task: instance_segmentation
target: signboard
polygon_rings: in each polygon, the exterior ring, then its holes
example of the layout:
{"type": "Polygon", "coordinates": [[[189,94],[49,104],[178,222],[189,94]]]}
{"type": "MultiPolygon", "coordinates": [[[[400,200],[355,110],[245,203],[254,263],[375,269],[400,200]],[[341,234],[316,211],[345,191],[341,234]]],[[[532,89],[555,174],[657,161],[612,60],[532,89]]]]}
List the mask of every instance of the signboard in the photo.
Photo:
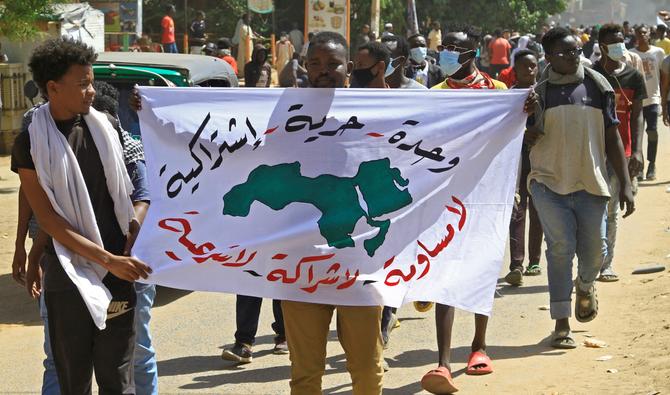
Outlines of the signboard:
{"type": "Polygon", "coordinates": [[[86,3],[77,3],[67,4],[57,4],[53,6],[54,15],[58,15],[60,23],[58,32],[53,32],[60,36],[67,36],[77,40],[81,41],[94,48],[96,52],[103,52],[105,48],[105,42],[104,38],[105,32],[104,19],[104,15],[102,11],[95,8],[86,3]]]}
{"type": "Polygon", "coordinates": [[[323,31],[331,31],[339,33],[349,41],[349,22],[350,8],[348,0],[305,0],[305,31],[307,35],[309,32],[315,33],[323,31]]]}
{"type": "Polygon", "coordinates": [[[248,9],[253,12],[261,14],[268,14],[274,12],[274,7],[273,0],[248,0],[248,9]]]}
{"type": "Polygon", "coordinates": [[[109,33],[134,32],[139,36],[142,32],[142,4],[141,0],[130,0],[100,1],[92,0],[91,3],[94,7],[102,11],[105,16],[105,31],[109,33]]]}

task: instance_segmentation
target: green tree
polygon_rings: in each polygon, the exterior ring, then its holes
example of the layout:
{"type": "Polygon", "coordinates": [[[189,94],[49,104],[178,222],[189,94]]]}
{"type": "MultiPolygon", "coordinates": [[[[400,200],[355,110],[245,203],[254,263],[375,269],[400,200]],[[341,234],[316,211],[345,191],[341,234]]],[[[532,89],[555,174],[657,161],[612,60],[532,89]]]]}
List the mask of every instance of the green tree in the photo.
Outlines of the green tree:
{"type": "Polygon", "coordinates": [[[470,0],[466,1],[458,0],[417,0],[417,10],[420,20],[435,20],[450,26],[465,24],[475,25],[487,31],[492,31],[497,28],[507,28],[523,32],[533,32],[542,25],[548,16],[559,13],[565,10],[567,6],[567,0],[470,0]]]}
{"type": "Polygon", "coordinates": [[[5,0],[0,5],[0,34],[14,41],[26,41],[34,37],[39,32],[37,23],[41,21],[54,19],[51,9],[52,0],[5,0]]]}

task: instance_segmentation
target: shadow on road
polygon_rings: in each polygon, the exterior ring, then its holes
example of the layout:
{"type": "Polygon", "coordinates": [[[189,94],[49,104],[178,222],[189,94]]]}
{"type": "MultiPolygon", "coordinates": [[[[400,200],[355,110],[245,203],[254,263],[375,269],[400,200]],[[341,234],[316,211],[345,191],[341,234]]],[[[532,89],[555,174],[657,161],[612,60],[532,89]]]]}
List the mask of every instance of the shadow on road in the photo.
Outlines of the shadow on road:
{"type": "MultiPolygon", "coordinates": [[[[194,377],[194,382],[180,386],[181,389],[189,390],[206,389],[217,387],[228,384],[257,383],[264,383],[289,379],[290,373],[290,366],[286,364],[281,366],[268,367],[260,369],[247,369],[243,366],[236,366],[235,371],[207,376],[194,377]]],[[[219,364],[221,364],[220,357],[219,364]]]]}
{"type": "Polygon", "coordinates": [[[25,288],[16,283],[10,273],[0,275],[0,299],[2,302],[0,305],[0,325],[6,324],[23,325],[41,325],[41,320],[39,316],[39,309],[38,302],[29,297],[25,288]]]}
{"type": "Polygon", "coordinates": [[[539,293],[548,293],[548,285],[521,286],[517,287],[513,286],[505,285],[496,291],[502,296],[511,295],[517,295],[539,293]]]}
{"type": "Polygon", "coordinates": [[[173,302],[193,292],[194,291],[183,290],[166,287],[161,286],[157,286],[157,290],[155,298],[153,308],[164,306],[173,302]]]}
{"type": "MultiPolygon", "coordinates": [[[[547,356],[557,356],[562,355],[566,352],[554,349],[550,347],[550,335],[535,344],[531,344],[515,346],[487,346],[487,352],[491,357],[495,364],[495,360],[524,358],[538,355],[547,356]]],[[[432,350],[423,349],[406,351],[394,357],[389,356],[386,358],[391,369],[397,368],[431,366],[437,363],[437,352],[432,350]]],[[[452,349],[451,356],[452,361],[459,362],[466,362],[471,350],[469,346],[464,346],[452,349]]],[[[455,377],[463,372],[457,371],[454,375],[455,377]]]]}
{"type": "MultiPolygon", "coordinates": [[[[424,320],[427,318],[425,317],[405,317],[401,318],[398,318],[398,321],[403,322],[407,321],[424,320]]],[[[428,316],[431,318],[432,320],[432,316],[428,316]]]]}
{"type": "Polygon", "coordinates": [[[665,185],[670,185],[670,181],[660,181],[658,182],[643,182],[638,184],[638,187],[642,188],[658,186],[665,185]]]}

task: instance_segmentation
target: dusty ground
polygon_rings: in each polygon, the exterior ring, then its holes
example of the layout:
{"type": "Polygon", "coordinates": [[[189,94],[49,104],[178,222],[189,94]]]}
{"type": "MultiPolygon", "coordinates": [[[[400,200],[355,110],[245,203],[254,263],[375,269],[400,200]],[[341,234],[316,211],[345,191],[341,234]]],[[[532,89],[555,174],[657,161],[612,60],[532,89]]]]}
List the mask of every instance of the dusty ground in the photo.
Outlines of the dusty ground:
{"type": "MultiPolygon", "coordinates": [[[[599,284],[600,314],[593,323],[573,325],[578,343],[590,336],[606,341],[610,347],[602,349],[580,348],[569,351],[552,350],[548,345],[548,337],[553,326],[548,313],[538,308],[548,304],[546,275],[527,278],[524,286],[516,289],[500,284],[488,334],[489,352],[493,359],[495,372],[490,376],[472,377],[463,374],[473,331],[473,315],[462,313],[457,315],[453,353],[456,381],[461,393],[512,394],[670,394],[670,272],[633,276],[630,271],[641,264],[662,263],[670,267],[670,193],[665,192],[670,183],[670,135],[664,127],[661,131],[659,181],[642,185],[636,202],[638,209],[635,215],[621,222],[614,264],[622,279],[619,283],[599,284]],[[606,355],[612,356],[611,360],[599,363],[596,359],[606,355]],[[607,369],[616,369],[617,373],[608,373],[607,369]]],[[[272,355],[271,312],[269,303],[264,304],[254,362],[248,365],[235,366],[220,359],[221,347],[232,342],[234,330],[234,296],[224,294],[188,293],[162,289],[153,312],[152,329],[158,355],[161,393],[288,394],[289,357],[272,355]]],[[[10,158],[2,157],[0,163],[0,280],[0,393],[23,392],[38,392],[41,384],[43,336],[36,303],[28,298],[26,292],[12,281],[10,272],[15,230],[18,178],[8,170],[10,158]]],[[[400,309],[401,327],[394,332],[386,357],[391,369],[385,377],[385,394],[408,394],[421,392],[419,379],[437,361],[433,313],[418,314],[410,305],[400,309]]],[[[351,389],[342,350],[332,331],[323,386],[326,394],[349,393],[351,389]]]]}

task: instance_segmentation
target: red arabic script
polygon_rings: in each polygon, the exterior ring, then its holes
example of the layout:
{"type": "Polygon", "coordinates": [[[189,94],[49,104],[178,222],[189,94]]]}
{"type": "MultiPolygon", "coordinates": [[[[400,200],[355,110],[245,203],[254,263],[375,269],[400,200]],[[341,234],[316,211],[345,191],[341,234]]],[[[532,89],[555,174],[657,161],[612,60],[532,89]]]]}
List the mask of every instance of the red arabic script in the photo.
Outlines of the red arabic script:
{"type": "MultiPolygon", "coordinates": [[[[416,262],[410,266],[409,271],[405,274],[400,268],[389,270],[384,283],[388,286],[396,286],[402,282],[410,282],[422,267],[423,269],[416,279],[418,280],[427,275],[430,270],[431,265],[430,258],[434,258],[447,248],[454,237],[456,232],[452,224],[446,226],[447,233],[444,238],[433,247],[429,248],[421,241],[417,240],[418,246],[426,253],[418,253],[416,262]]],[[[458,227],[459,232],[463,229],[467,218],[467,211],[463,203],[453,195],[452,200],[457,206],[445,206],[448,211],[459,216],[458,227]]],[[[394,262],[395,256],[388,260],[384,266],[385,270],[394,262]]]]}
{"type": "MultiPolygon", "coordinates": [[[[256,251],[247,254],[247,249],[238,252],[234,260],[232,255],[225,254],[220,252],[215,252],[216,246],[211,242],[206,242],[201,244],[197,244],[189,239],[189,236],[192,231],[191,225],[188,219],[184,218],[167,218],[159,221],[158,226],[163,229],[180,234],[178,241],[183,246],[192,254],[191,259],[200,264],[209,261],[219,263],[223,266],[228,267],[241,267],[246,265],[252,261],[257,255],[256,251]]],[[[172,261],[182,261],[182,258],[177,255],[174,251],[165,251],[165,253],[172,261]]],[[[196,210],[183,213],[187,215],[195,215],[199,214],[196,210]]],[[[230,246],[231,249],[238,246],[230,246]]]]}
{"type": "MultiPolygon", "coordinates": [[[[327,261],[333,258],[335,254],[331,254],[302,257],[295,266],[294,274],[289,274],[287,269],[279,268],[272,271],[266,276],[267,280],[273,282],[280,281],[285,284],[292,284],[297,282],[304,274],[303,265],[308,265],[306,276],[309,286],[299,288],[305,292],[312,293],[316,292],[321,285],[325,286],[338,284],[336,287],[337,290],[347,289],[353,285],[360,274],[358,270],[354,273],[347,269],[342,274],[340,262],[335,262],[330,265],[322,278],[315,278],[314,269],[314,264],[321,262],[327,261]]],[[[289,256],[286,254],[275,254],[272,259],[282,261],[289,256]]]]}

